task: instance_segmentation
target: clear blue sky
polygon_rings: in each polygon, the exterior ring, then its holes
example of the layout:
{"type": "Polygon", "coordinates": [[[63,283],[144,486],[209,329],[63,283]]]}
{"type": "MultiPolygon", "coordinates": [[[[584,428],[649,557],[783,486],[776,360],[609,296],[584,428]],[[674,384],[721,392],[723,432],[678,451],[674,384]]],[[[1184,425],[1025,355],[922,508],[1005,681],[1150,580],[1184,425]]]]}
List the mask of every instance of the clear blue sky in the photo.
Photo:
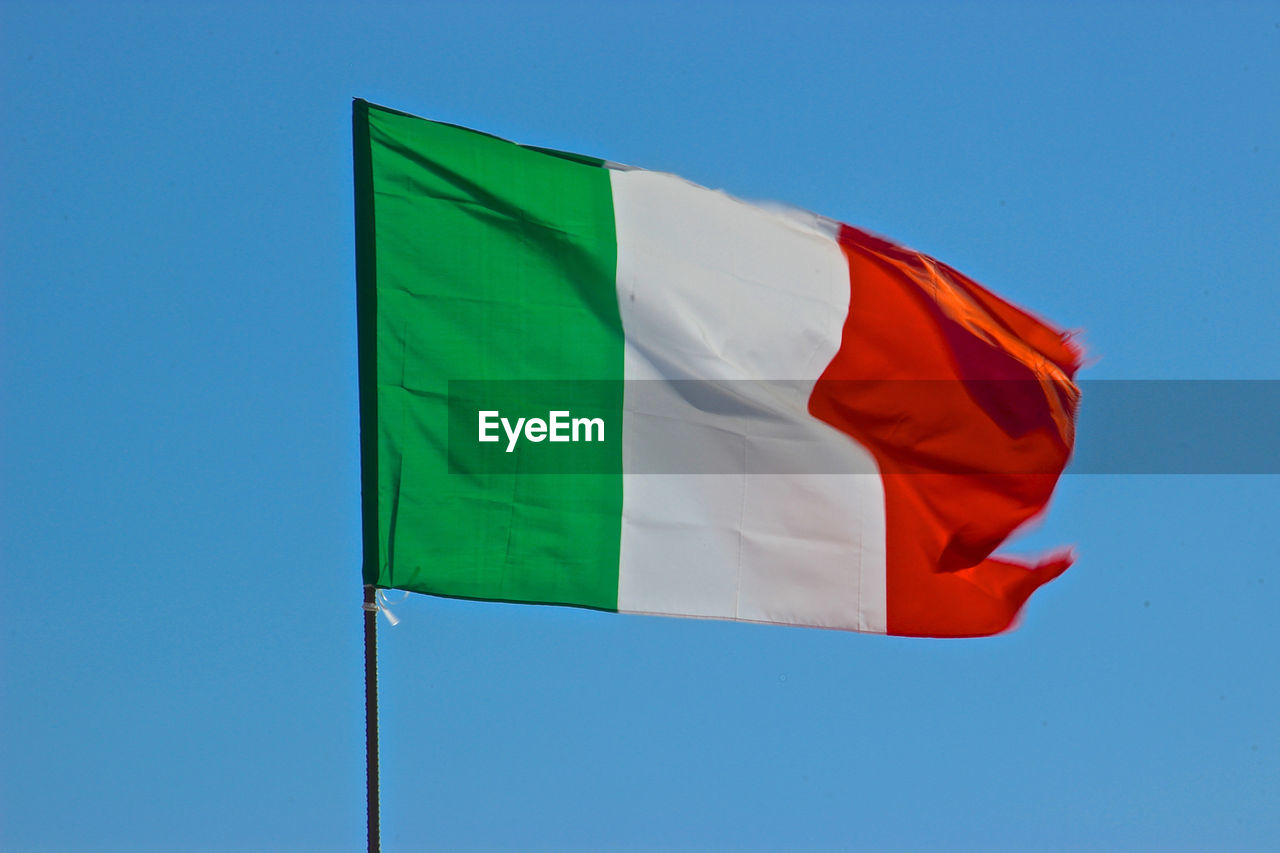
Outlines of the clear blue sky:
{"type": "MultiPolygon", "coordinates": [[[[363,845],[365,813],[350,99],[354,96],[523,141],[670,171],[748,198],[785,201],[889,235],[947,261],[1021,304],[1087,334],[1092,379],[1279,379],[1280,4],[1124,3],[675,4],[17,3],[0,4],[0,562],[0,847],[17,851],[354,850],[363,845]]],[[[1280,652],[1276,530],[1280,477],[1073,475],[1065,477],[1046,523],[1013,545],[1031,551],[1074,542],[1079,564],[1032,600],[1020,630],[991,640],[928,641],[412,597],[381,631],[384,849],[1266,850],[1280,847],[1280,652]]],[[[1151,410],[1150,430],[1178,428],[1151,410]]]]}

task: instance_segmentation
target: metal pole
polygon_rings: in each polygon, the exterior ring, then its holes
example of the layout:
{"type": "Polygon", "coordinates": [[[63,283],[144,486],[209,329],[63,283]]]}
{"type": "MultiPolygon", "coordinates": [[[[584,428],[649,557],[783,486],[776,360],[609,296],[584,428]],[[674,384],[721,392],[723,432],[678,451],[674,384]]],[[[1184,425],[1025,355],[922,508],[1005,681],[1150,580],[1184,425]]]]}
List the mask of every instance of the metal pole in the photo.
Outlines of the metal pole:
{"type": "Polygon", "coordinates": [[[364,585],[365,688],[366,728],[368,844],[368,853],[380,853],[379,805],[377,679],[376,619],[377,615],[376,590],[373,585],[364,585]]]}

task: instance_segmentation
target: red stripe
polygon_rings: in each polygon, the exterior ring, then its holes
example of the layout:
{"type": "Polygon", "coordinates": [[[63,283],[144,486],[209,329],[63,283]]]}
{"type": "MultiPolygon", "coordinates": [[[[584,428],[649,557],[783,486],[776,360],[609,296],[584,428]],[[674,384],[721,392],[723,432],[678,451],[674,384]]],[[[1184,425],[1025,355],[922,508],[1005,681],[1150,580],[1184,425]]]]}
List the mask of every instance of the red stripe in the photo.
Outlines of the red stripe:
{"type": "Polygon", "coordinates": [[[844,225],[838,238],[850,267],[851,297],[840,349],[816,385],[810,401],[810,413],[853,437],[876,457],[883,475],[886,506],[886,572],[888,633],[913,636],[980,636],[1008,629],[1030,594],[1070,566],[1070,556],[1060,555],[1031,566],[989,556],[1020,525],[1043,510],[1071,451],[1078,391],[1072,381],[1081,355],[1062,332],[995,296],[949,266],[844,225]]]}

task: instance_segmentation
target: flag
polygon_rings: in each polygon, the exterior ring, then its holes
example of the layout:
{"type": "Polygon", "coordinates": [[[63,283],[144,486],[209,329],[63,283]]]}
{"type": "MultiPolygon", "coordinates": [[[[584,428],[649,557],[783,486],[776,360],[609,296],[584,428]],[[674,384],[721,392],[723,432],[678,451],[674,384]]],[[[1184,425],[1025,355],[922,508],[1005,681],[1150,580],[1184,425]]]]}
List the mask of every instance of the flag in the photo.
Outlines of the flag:
{"type": "Polygon", "coordinates": [[[356,100],[353,116],[365,583],[434,595],[922,636],[980,636],[1008,629],[1031,593],[1069,567],[1068,554],[1030,563],[990,556],[1015,529],[1044,510],[1073,445],[1080,354],[1067,336],[940,262],[848,225],[779,206],[754,205],[667,174],[512,142],[356,100]]]}

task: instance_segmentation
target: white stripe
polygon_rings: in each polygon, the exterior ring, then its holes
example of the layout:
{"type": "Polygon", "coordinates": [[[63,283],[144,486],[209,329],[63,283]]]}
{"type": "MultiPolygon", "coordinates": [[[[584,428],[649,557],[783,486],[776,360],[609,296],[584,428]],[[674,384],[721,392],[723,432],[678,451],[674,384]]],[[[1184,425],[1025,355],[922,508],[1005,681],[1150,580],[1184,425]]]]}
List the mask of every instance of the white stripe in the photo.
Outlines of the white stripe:
{"type": "Polygon", "coordinates": [[[875,632],[885,632],[884,497],[874,458],[851,439],[808,415],[807,402],[815,382],[837,351],[848,308],[849,282],[846,260],[822,223],[781,211],[761,209],[666,174],[637,170],[611,172],[618,246],[617,289],[626,344],[623,430],[624,490],[618,607],[625,611],[809,625],[875,632]],[[686,386],[636,380],[729,380],[731,384],[686,386]],[[785,384],[740,382],[736,380],[793,379],[785,384]],[[657,470],[718,473],[647,473],[657,470]]]}

